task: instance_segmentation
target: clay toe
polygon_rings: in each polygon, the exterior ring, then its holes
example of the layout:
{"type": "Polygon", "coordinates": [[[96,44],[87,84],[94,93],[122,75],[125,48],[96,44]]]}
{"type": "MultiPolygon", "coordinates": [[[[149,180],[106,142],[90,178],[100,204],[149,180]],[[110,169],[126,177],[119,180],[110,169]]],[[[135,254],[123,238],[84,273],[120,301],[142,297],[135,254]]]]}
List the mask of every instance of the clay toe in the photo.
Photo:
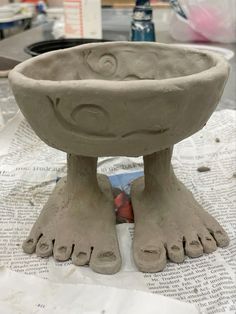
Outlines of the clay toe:
{"type": "Polygon", "coordinates": [[[229,245],[230,240],[226,232],[225,231],[217,221],[217,220],[208,214],[209,213],[204,212],[204,217],[205,225],[210,234],[212,235],[216,242],[217,246],[221,247],[225,247],[229,245]]]}
{"type": "Polygon", "coordinates": [[[184,252],[183,245],[182,241],[177,241],[175,242],[167,243],[167,252],[169,260],[176,263],[182,263],[184,260],[184,252]]]}
{"type": "Polygon", "coordinates": [[[205,231],[207,232],[201,233],[198,235],[200,240],[203,247],[203,251],[208,254],[214,252],[217,248],[217,247],[216,243],[214,239],[209,232],[205,231]]]}
{"type": "Polygon", "coordinates": [[[74,265],[81,266],[88,265],[90,260],[91,252],[92,249],[90,247],[86,246],[83,246],[79,245],[74,247],[74,250],[72,254],[72,262],[74,265]]]}
{"type": "Polygon", "coordinates": [[[220,247],[224,247],[228,246],[230,241],[228,236],[225,231],[221,228],[220,228],[216,229],[216,230],[212,232],[213,236],[216,241],[217,245],[220,247]]]}
{"type": "Polygon", "coordinates": [[[28,238],[23,242],[22,247],[23,251],[28,254],[31,254],[35,252],[36,247],[38,240],[40,236],[40,234],[30,234],[28,238]]]}
{"type": "Polygon", "coordinates": [[[185,251],[186,255],[193,258],[202,256],[203,254],[203,248],[201,243],[198,238],[198,236],[194,233],[193,233],[185,236],[185,251]]]}
{"type": "Polygon", "coordinates": [[[145,272],[156,272],[161,271],[165,268],[166,264],[166,251],[163,244],[162,246],[161,244],[158,246],[147,246],[140,249],[141,248],[134,248],[133,253],[134,251],[134,260],[136,265],[140,271],[145,272]]]}
{"type": "Polygon", "coordinates": [[[72,245],[66,244],[57,243],[57,241],[56,240],[54,246],[53,251],[53,255],[56,260],[61,261],[65,261],[69,259],[71,255],[72,251],[72,245]]]}
{"type": "Polygon", "coordinates": [[[119,271],[121,267],[121,258],[120,253],[118,249],[99,249],[95,248],[92,252],[90,263],[90,267],[96,272],[106,274],[113,274],[119,271]]]}
{"type": "Polygon", "coordinates": [[[39,240],[36,247],[36,255],[40,257],[48,257],[52,255],[53,249],[53,241],[49,239],[45,238],[47,237],[42,236],[39,240]]]}

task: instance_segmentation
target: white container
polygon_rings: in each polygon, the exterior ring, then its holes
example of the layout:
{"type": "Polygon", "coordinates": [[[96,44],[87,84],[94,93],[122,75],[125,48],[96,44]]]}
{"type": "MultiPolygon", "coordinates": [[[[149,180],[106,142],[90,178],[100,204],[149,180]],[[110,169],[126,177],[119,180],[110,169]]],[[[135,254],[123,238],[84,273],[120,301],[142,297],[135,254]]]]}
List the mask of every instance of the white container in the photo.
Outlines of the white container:
{"type": "Polygon", "coordinates": [[[10,18],[10,17],[14,16],[14,11],[11,7],[7,6],[2,6],[4,7],[0,7],[0,19],[10,18]]]}
{"type": "Polygon", "coordinates": [[[55,20],[60,20],[64,18],[64,11],[63,7],[54,7],[52,8],[47,8],[47,13],[48,19],[55,20]]]}

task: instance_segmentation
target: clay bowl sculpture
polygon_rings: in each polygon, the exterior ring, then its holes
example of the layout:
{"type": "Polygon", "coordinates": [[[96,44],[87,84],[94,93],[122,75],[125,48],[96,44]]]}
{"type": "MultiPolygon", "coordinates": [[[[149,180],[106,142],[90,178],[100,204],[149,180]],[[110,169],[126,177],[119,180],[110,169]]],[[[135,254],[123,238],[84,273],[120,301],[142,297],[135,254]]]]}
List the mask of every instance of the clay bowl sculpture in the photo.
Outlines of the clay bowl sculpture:
{"type": "Polygon", "coordinates": [[[135,218],[135,235],[133,245],[133,254],[136,265],[142,271],[160,271],[165,267],[167,255],[174,262],[182,262],[185,255],[195,257],[212,252],[219,246],[227,246],[229,239],[223,228],[194,200],[193,196],[175,176],[170,163],[173,145],[198,131],[204,126],[219,102],[228,76],[229,68],[225,60],[216,54],[163,44],[117,42],[115,43],[90,44],[68,49],[47,53],[24,62],[11,71],[9,78],[17,102],[22,112],[36,134],[47,144],[68,153],[68,172],[67,179],[62,179],[56,187],[23,245],[23,251],[44,257],[52,255],[59,260],[68,260],[71,256],[73,264],[80,265],[89,264],[93,270],[103,273],[113,273],[118,271],[121,265],[121,259],[115,229],[115,219],[113,209],[112,192],[107,178],[96,173],[97,156],[144,156],[144,178],[139,178],[133,183],[131,194],[135,218]]]}

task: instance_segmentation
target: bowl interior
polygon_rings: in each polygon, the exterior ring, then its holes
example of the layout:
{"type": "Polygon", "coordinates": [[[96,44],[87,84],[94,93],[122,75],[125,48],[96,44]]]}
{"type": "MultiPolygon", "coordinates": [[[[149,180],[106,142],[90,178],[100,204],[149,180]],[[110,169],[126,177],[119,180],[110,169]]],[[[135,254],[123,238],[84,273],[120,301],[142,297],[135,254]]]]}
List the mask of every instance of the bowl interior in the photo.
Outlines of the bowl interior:
{"type": "Polygon", "coordinates": [[[37,42],[30,45],[25,48],[25,52],[31,55],[32,56],[36,56],[44,53],[61,49],[65,49],[85,44],[99,42],[107,42],[110,40],[102,39],[96,39],[76,38],[64,38],[60,39],[56,39],[44,41],[37,42]]]}
{"type": "Polygon", "coordinates": [[[172,46],[146,43],[131,43],[126,42],[122,43],[111,43],[87,45],[59,51],[36,58],[21,70],[25,76],[38,80],[50,80],[54,81],[75,80],[85,80],[89,79],[123,81],[124,80],[160,80],[191,75],[207,70],[215,65],[215,61],[209,54],[195,50],[191,50],[172,46]]]}

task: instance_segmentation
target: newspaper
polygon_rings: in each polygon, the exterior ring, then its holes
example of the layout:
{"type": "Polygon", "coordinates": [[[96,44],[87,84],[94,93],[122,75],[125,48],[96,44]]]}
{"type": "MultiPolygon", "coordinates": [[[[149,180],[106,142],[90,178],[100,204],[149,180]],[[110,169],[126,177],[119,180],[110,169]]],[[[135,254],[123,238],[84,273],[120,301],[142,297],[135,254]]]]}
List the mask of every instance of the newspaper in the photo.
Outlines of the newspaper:
{"type": "MultiPolygon", "coordinates": [[[[186,258],[183,264],[176,264],[169,262],[163,272],[151,274],[138,272],[133,261],[131,249],[134,227],[133,223],[118,224],[117,229],[123,262],[121,271],[114,275],[108,276],[95,273],[87,267],[77,267],[70,262],[56,262],[53,258],[43,259],[23,253],[21,245],[54,187],[58,179],[66,174],[66,154],[47,146],[37,137],[20,113],[3,128],[0,133],[0,265],[6,269],[27,275],[36,276],[45,279],[45,284],[49,281],[59,285],[68,285],[79,284],[110,287],[117,289],[125,288],[134,291],[150,292],[156,295],[160,295],[195,305],[200,313],[212,314],[217,313],[236,313],[236,166],[236,115],[234,110],[222,110],[214,113],[205,127],[191,137],[175,145],[172,163],[177,175],[193,193],[195,197],[224,227],[228,233],[231,241],[229,247],[222,249],[218,248],[216,252],[196,259],[186,258]],[[212,171],[200,173],[196,170],[200,166],[208,166],[212,171]]],[[[142,158],[110,157],[98,159],[98,172],[107,174],[114,186],[129,193],[130,182],[136,177],[142,175],[143,167],[142,158]]],[[[4,272],[0,272],[0,301],[3,301],[2,293],[4,282],[4,272]]],[[[18,280],[12,275],[12,281],[18,280]]],[[[176,313],[174,306],[171,313],[176,313]]]]}
{"type": "Polygon", "coordinates": [[[174,309],[174,314],[198,314],[199,312],[193,305],[184,303],[179,301],[162,296],[156,296],[152,294],[140,291],[101,286],[102,285],[74,284],[63,284],[50,282],[31,275],[21,275],[0,267],[1,282],[4,286],[4,290],[1,292],[0,303],[1,313],[8,314],[13,313],[22,313],[26,314],[39,313],[62,314],[68,313],[81,314],[128,314],[132,313],[159,314],[172,314],[174,309]]]}

